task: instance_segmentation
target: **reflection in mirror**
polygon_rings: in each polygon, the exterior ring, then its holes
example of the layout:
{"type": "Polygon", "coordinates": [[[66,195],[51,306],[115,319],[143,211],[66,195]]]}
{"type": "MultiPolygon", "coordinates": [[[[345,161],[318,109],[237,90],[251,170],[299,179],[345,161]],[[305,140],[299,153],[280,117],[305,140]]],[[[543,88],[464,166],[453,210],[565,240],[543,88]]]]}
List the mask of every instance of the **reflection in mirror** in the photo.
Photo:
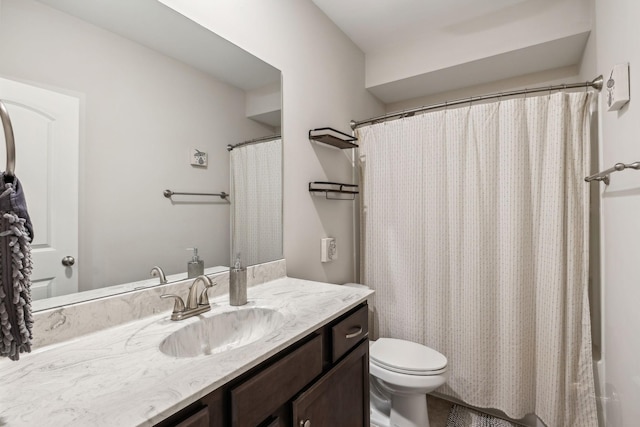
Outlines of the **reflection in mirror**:
{"type": "Polygon", "coordinates": [[[279,135],[271,138],[262,138],[229,147],[231,158],[231,186],[234,197],[231,216],[232,232],[232,260],[240,259],[242,266],[255,264],[262,260],[273,260],[281,258],[283,252],[282,241],[282,169],[281,165],[282,153],[282,142],[279,135]]]}
{"type": "MultiPolygon", "coordinates": [[[[153,266],[161,266],[170,281],[184,278],[193,253],[186,249],[196,247],[207,269],[230,266],[230,236],[231,208],[236,196],[231,188],[230,154],[225,146],[280,132],[281,72],[154,0],[41,0],[0,0],[0,95],[11,113],[16,141],[16,174],[23,183],[35,228],[33,288],[36,309],[159,283],[149,275],[153,266]],[[177,192],[208,193],[231,193],[231,197],[176,195],[166,199],[162,192],[167,189],[177,192]],[[73,256],[74,265],[62,266],[61,259],[73,256]],[[70,300],[59,296],[82,291],[70,300]]],[[[258,173],[274,185],[260,191],[279,212],[268,221],[268,240],[275,244],[270,252],[243,250],[248,265],[282,258],[281,154],[272,154],[268,167],[258,173]]],[[[238,214],[236,228],[262,232],[259,221],[245,227],[243,216],[238,214]]],[[[246,181],[242,191],[254,191],[252,181],[246,181]]]]}

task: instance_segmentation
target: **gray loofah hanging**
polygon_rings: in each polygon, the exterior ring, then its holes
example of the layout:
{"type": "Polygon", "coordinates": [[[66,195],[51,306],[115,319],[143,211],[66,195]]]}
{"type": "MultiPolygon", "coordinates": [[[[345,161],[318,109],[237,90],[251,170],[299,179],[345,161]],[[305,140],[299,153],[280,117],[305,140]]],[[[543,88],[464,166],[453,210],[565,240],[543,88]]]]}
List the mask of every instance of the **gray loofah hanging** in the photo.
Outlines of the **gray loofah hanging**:
{"type": "Polygon", "coordinates": [[[33,232],[20,182],[14,177],[8,177],[4,173],[0,175],[0,332],[0,357],[8,357],[12,360],[19,360],[20,353],[31,351],[31,345],[33,320],[31,312],[30,277],[32,270],[31,250],[30,243],[33,238],[33,232]]]}

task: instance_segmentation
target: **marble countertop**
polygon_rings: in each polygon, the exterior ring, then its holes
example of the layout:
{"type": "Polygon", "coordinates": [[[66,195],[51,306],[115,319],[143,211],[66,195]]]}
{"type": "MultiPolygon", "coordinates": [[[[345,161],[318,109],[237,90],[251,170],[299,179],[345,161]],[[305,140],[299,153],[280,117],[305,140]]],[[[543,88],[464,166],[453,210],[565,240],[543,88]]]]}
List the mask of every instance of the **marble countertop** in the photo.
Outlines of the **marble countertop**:
{"type": "Polygon", "coordinates": [[[149,317],[37,350],[21,357],[19,362],[1,361],[0,369],[0,426],[151,426],[233,379],[362,302],[373,292],[367,289],[354,288],[289,278],[282,278],[248,289],[248,306],[229,307],[227,296],[214,299],[211,311],[200,317],[209,317],[222,312],[258,307],[276,309],[286,317],[282,326],[254,343],[223,353],[184,358],[177,358],[165,355],[158,349],[162,340],[173,332],[189,324],[200,321],[198,317],[176,322],[169,320],[169,312],[149,317]]]}

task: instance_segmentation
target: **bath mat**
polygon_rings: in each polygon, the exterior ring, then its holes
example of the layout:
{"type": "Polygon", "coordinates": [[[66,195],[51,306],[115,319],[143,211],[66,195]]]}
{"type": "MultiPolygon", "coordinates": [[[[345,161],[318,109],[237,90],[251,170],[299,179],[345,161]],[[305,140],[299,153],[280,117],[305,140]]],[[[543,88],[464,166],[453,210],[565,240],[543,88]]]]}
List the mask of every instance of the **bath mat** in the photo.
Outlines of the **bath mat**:
{"type": "Polygon", "coordinates": [[[448,416],[446,427],[518,427],[518,425],[508,421],[464,407],[460,405],[453,405],[448,416]]]}

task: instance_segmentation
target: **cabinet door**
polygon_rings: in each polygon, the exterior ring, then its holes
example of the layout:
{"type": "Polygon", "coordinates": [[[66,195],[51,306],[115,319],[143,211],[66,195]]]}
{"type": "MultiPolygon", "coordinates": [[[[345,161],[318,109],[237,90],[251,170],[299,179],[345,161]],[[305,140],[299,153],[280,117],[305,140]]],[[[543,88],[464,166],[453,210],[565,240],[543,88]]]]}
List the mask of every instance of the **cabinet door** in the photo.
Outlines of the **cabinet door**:
{"type": "Polygon", "coordinates": [[[293,415],[294,427],[322,427],[326,426],[343,427],[369,426],[369,340],[365,340],[346,357],[293,402],[293,415]]]}
{"type": "Polygon", "coordinates": [[[176,427],[210,427],[209,418],[209,410],[206,406],[199,411],[188,418],[177,424],[176,423],[176,427]]]}

